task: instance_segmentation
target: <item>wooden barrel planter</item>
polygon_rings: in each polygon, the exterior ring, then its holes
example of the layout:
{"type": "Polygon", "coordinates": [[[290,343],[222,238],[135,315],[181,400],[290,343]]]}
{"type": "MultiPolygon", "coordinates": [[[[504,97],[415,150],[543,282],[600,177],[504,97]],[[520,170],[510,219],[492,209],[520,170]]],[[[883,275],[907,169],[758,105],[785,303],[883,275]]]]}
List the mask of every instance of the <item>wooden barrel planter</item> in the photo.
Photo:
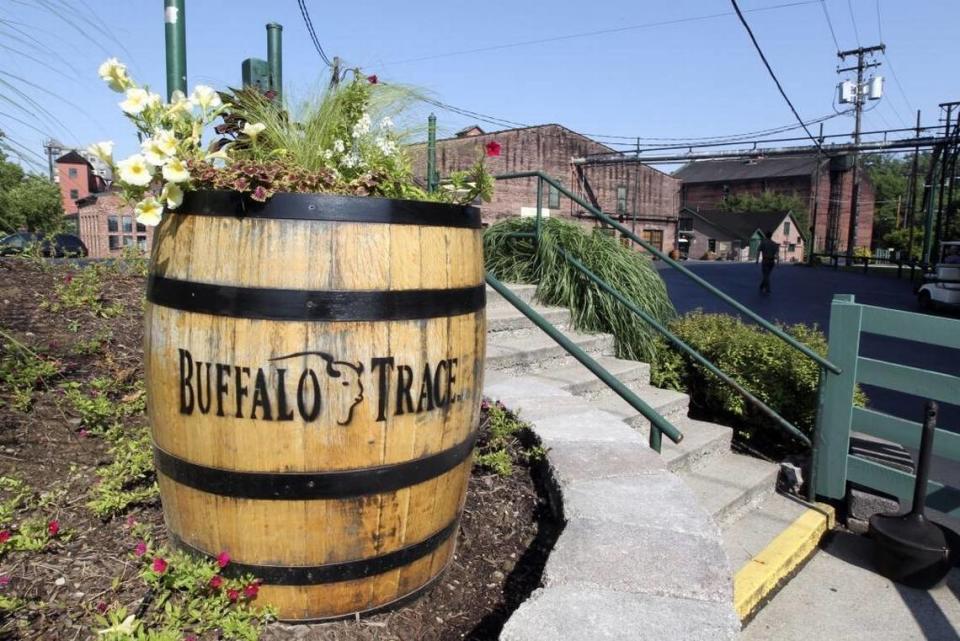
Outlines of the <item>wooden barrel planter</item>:
{"type": "Polygon", "coordinates": [[[178,546],[212,557],[225,550],[232,558],[224,573],[251,574],[264,580],[257,602],[275,606],[285,621],[334,618],[396,605],[428,588],[452,559],[479,417],[485,345],[485,292],[479,210],[475,208],[432,203],[303,194],[279,194],[263,205],[229,192],[190,193],[180,209],[166,215],[156,231],[147,294],[145,344],[148,403],[165,521],[171,538],[178,546]]]}

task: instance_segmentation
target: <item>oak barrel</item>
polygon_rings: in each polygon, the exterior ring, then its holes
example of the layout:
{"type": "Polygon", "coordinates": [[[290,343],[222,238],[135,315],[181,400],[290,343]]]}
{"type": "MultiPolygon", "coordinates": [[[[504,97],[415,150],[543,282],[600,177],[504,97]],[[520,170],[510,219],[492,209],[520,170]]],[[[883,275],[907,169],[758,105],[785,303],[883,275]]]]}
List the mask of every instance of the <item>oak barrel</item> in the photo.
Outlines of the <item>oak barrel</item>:
{"type": "Polygon", "coordinates": [[[479,418],[485,343],[485,291],[479,210],[473,207],[383,199],[283,193],[260,205],[231,192],[190,193],[179,210],[166,215],[156,231],[147,290],[145,346],[148,405],[165,521],[173,543],[212,558],[225,550],[232,558],[224,573],[250,573],[264,580],[257,601],[277,607],[281,620],[314,620],[339,617],[396,605],[428,588],[452,558],[479,418]]]}

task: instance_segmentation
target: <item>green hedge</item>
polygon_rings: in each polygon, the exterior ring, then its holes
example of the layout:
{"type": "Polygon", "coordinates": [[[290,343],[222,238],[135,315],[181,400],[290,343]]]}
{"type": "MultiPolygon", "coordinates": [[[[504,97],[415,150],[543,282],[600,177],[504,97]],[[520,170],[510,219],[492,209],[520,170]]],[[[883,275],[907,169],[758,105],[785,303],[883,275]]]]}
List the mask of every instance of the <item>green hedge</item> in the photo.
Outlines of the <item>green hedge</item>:
{"type": "Polygon", "coordinates": [[[511,218],[488,227],[484,237],[485,266],[494,276],[508,283],[538,283],[537,296],[545,304],[565,307],[571,310],[574,327],[580,331],[608,333],[615,335],[618,357],[653,363],[657,353],[656,334],[627,309],[568,264],[558,250],[566,251],[664,325],[677,316],[669,299],[664,282],[646,255],[621,245],[616,239],[595,228],[591,233],[577,224],[549,218],[542,222],[540,245],[527,238],[516,238],[510,234],[534,232],[535,222],[533,218],[511,218]]]}
{"type": "MultiPolygon", "coordinates": [[[[815,423],[819,373],[818,365],[777,337],[755,325],[745,323],[735,316],[694,311],[677,319],[669,325],[675,334],[806,434],[811,436],[815,423]]],[[[757,410],[737,392],[683,354],[661,342],[660,356],[653,364],[651,378],[653,385],[688,392],[695,410],[706,418],[734,426],[736,438],[759,450],[775,455],[803,449],[802,444],[757,410]]],[[[827,355],[827,342],[824,334],[815,327],[799,324],[782,328],[821,355],[827,355]]],[[[857,402],[862,405],[866,398],[858,391],[857,402]]]]}

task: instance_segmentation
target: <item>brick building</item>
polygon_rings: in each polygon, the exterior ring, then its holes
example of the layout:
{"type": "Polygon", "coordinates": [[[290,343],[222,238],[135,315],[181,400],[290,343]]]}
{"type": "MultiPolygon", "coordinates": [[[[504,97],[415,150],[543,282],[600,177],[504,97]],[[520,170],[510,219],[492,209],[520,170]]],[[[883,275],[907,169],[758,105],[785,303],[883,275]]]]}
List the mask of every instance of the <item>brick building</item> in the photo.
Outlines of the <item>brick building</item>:
{"type": "Polygon", "coordinates": [[[118,255],[127,247],[134,246],[149,252],[152,240],[152,229],[136,222],[132,207],[123,202],[119,194],[111,190],[102,176],[97,174],[93,165],[76,151],[70,151],[56,160],[57,174],[66,218],[89,250],[89,256],[95,258],[105,258],[118,255]]]}
{"type": "MultiPolygon", "coordinates": [[[[764,192],[796,197],[807,204],[808,219],[812,225],[815,221],[815,252],[842,253],[846,251],[849,230],[852,187],[852,158],[846,155],[817,161],[816,156],[797,156],[743,160],[724,160],[694,161],[674,172],[673,176],[683,181],[681,196],[683,206],[695,210],[716,210],[727,196],[747,194],[757,196],[764,192]]],[[[861,171],[860,201],[855,246],[869,248],[871,244],[874,213],[874,190],[866,175],[861,171]]]]}
{"type": "MultiPolygon", "coordinates": [[[[494,141],[501,145],[500,156],[486,159],[488,170],[494,174],[539,170],[554,178],[583,199],[631,227],[636,234],[667,251],[676,247],[676,230],[680,199],[680,181],[669,175],[636,162],[574,165],[571,159],[590,155],[613,153],[612,149],[556,123],[487,133],[475,125],[460,131],[454,137],[437,141],[437,169],[441,179],[455,171],[466,169],[482,154],[488,142],[494,141]]],[[[493,201],[482,206],[484,222],[489,223],[508,217],[536,215],[536,179],[497,181],[493,201]]],[[[579,206],[550,186],[545,186],[542,196],[544,214],[579,221],[584,225],[595,226],[593,218],[579,206]]],[[[426,184],[426,143],[420,143],[408,149],[415,176],[426,184]]]]}
{"type": "Polygon", "coordinates": [[[800,262],[804,259],[805,241],[799,230],[797,221],[790,212],[763,212],[735,213],[712,210],[683,208],[680,213],[679,224],[679,243],[681,256],[696,259],[714,259],[738,261],[755,260],[762,240],[768,237],[780,246],[780,262],[800,262]]]}

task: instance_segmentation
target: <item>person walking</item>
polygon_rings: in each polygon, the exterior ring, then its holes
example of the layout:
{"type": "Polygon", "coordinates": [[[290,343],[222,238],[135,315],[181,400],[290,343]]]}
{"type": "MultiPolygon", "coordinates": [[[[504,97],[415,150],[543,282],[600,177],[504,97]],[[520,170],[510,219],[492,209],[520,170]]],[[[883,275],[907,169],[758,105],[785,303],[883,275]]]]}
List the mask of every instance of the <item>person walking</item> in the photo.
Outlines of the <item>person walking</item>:
{"type": "Polygon", "coordinates": [[[760,292],[766,294],[771,293],[770,282],[770,276],[774,267],[779,260],[780,246],[772,240],[772,232],[766,234],[761,242],[757,258],[757,262],[761,262],[762,279],[760,286],[760,292]]]}

